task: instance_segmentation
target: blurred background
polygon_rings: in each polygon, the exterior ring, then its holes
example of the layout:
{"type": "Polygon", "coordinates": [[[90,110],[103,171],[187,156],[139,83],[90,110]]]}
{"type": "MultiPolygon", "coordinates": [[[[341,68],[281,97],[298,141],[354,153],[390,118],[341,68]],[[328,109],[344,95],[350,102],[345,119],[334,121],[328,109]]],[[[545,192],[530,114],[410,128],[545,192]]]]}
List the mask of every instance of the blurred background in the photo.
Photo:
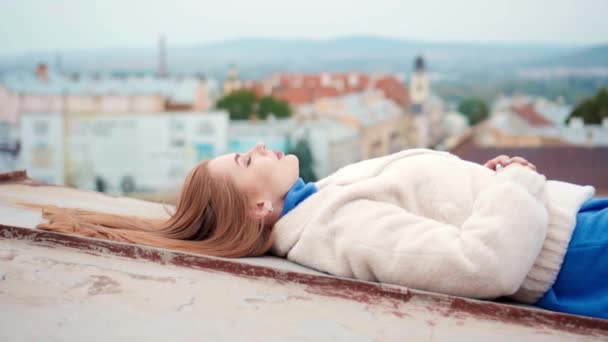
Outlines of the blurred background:
{"type": "Polygon", "coordinates": [[[26,168],[30,177],[44,182],[171,203],[185,175],[197,161],[230,152],[244,151],[260,140],[270,148],[299,155],[302,178],[309,181],[324,177],[347,164],[409,148],[422,147],[449,151],[479,164],[499,154],[520,155],[534,163],[549,178],[596,186],[599,195],[608,195],[608,0],[417,1],[347,1],[343,0],[294,2],[273,0],[233,1],[172,0],[152,1],[3,0],[0,4],[0,172],[26,168]]]}

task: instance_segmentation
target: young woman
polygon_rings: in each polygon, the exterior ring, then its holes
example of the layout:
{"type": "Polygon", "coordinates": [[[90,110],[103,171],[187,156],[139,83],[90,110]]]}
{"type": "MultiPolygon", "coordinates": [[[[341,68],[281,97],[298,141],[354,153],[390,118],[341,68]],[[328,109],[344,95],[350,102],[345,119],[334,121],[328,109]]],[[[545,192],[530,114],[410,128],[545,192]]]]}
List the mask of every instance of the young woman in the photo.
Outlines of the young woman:
{"type": "Polygon", "coordinates": [[[333,275],[402,285],[418,289],[474,298],[494,298],[504,296],[554,310],[608,318],[608,200],[590,200],[594,193],[593,187],[548,180],[535,171],[535,166],[522,158],[501,156],[487,162],[484,166],[462,160],[450,153],[421,149],[413,149],[347,166],[316,183],[305,184],[299,177],[297,157],[269,150],[261,143],[245,153],[224,155],[198,164],[186,178],[175,211],[167,221],[121,216],[73,209],[45,208],[44,215],[50,222],[39,225],[43,229],[152,245],[223,257],[257,256],[268,252],[333,275]]]}

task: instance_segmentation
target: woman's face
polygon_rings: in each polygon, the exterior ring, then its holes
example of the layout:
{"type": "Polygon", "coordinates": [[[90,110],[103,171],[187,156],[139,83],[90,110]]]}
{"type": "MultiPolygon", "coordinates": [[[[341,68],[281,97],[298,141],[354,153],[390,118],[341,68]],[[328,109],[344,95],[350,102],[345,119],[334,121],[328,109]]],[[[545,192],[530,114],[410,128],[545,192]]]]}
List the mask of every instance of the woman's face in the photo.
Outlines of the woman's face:
{"type": "Polygon", "coordinates": [[[219,156],[211,160],[209,164],[210,172],[216,175],[224,175],[230,178],[238,189],[244,192],[254,201],[253,206],[263,201],[270,201],[275,208],[282,205],[285,195],[297,181],[299,176],[299,161],[295,155],[285,155],[281,152],[268,150],[263,143],[259,143],[245,153],[238,153],[219,156]]]}

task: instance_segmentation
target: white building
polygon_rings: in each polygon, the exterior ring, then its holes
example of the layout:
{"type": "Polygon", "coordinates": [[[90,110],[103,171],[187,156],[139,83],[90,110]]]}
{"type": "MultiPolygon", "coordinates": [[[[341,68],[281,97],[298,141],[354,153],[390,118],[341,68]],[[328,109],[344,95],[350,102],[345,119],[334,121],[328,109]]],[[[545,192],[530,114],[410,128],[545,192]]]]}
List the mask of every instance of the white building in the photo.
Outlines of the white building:
{"type": "Polygon", "coordinates": [[[35,73],[14,72],[3,75],[0,79],[0,122],[7,122],[14,125],[18,125],[20,113],[31,112],[99,113],[144,113],[168,111],[208,111],[213,105],[213,101],[218,94],[217,85],[214,81],[188,77],[161,78],[154,76],[139,76],[117,77],[101,75],[97,76],[71,76],[50,72],[45,65],[39,65],[35,73]]]}
{"type": "Polygon", "coordinates": [[[230,125],[228,143],[230,152],[245,152],[257,142],[264,142],[268,148],[285,152],[302,137],[308,141],[314,160],[314,170],[317,177],[325,177],[345,165],[361,160],[359,135],[357,130],[328,119],[319,119],[300,121],[290,119],[264,121],[231,121],[230,125]]]}
{"type": "Polygon", "coordinates": [[[311,105],[299,106],[298,119],[305,120],[330,119],[352,129],[358,133],[360,141],[360,150],[359,155],[362,160],[389,154],[410,146],[410,117],[403,108],[384,96],[383,92],[379,90],[368,90],[363,92],[338,97],[318,99],[311,105]]]}
{"type": "Polygon", "coordinates": [[[82,189],[101,190],[116,193],[135,191],[143,192],[174,188],[181,183],[189,170],[197,161],[225,153],[227,149],[228,114],[224,112],[177,112],[170,116],[157,113],[122,114],[110,115],[27,113],[23,115],[21,129],[23,148],[21,155],[21,167],[26,168],[31,177],[55,184],[68,184],[82,189]]]}
{"type": "Polygon", "coordinates": [[[65,162],[65,142],[64,118],[61,113],[24,113],[21,117],[20,133],[21,139],[21,149],[18,162],[19,168],[26,169],[29,177],[48,183],[61,185],[65,184],[64,172],[65,162]]]}
{"type": "Polygon", "coordinates": [[[314,120],[301,122],[295,128],[291,137],[294,145],[298,140],[303,138],[309,141],[311,150],[314,160],[314,169],[315,175],[319,178],[327,176],[344,166],[361,160],[361,141],[359,132],[355,129],[342,124],[334,120],[324,119],[314,120]]]}
{"type": "Polygon", "coordinates": [[[527,96],[500,97],[494,104],[491,115],[486,125],[491,130],[477,137],[480,144],[488,146],[501,145],[512,145],[516,139],[519,145],[532,146],[537,146],[549,144],[569,144],[577,146],[608,146],[608,118],[600,125],[585,125],[580,118],[574,118],[566,123],[567,118],[573,110],[572,106],[567,105],[559,101],[550,101],[546,99],[527,96]]]}

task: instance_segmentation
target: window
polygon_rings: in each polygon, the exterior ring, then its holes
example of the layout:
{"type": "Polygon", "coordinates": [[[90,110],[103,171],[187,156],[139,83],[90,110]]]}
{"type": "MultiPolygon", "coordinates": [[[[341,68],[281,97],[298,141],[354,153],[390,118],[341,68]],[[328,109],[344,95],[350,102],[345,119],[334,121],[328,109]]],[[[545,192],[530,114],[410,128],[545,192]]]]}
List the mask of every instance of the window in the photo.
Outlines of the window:
{"type": "Polygon", "coordinates": [[[211,123],[207,122],[202,122],[199,127],[198,132],[201,135],[207,136],[216,134],[215,133],[215,128],[211,123]]]}
{"type": "Polygon", "coordinates": [[[33,125],[34,134],[38,136],[45,135],[49,134],[48,133],[49,128],[48,126],[48,122],[44,121],[35,121],[34,120],[33,125]]]}
{"type": "Polygon", "coordinates": [[[378,157],[383,155],[382,143],[379,139],[374,141],[370,144],[370,156],[371,158],[378,157]]]}
{"type": "Polygon", "coordinates": [[[401,141],[400,136],[398,132],[393,132],[390,134],[389,141],[389,145],[390,153],[394,153],[400,151],[402,147],[401,145],[401,141]]]}

